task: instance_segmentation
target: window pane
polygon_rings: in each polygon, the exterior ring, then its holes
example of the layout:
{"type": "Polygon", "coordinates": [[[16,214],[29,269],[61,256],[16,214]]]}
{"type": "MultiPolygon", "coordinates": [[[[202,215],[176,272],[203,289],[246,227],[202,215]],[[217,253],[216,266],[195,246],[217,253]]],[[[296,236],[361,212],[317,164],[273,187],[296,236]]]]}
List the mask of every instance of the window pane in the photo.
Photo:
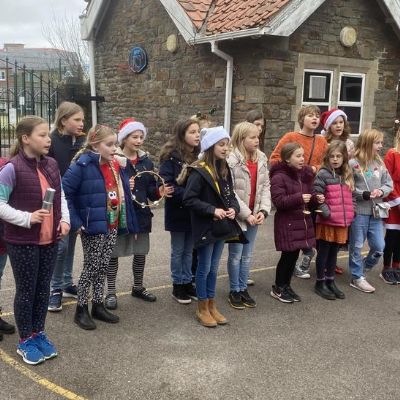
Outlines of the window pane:
{"type": "Polygon", "coordinates": [[[342,76],[341,80],[340,101],[357,102],[361,102],[362,82],[362,77],[342,76]]]}
{"type": "Polygon", "coordinates": [[[348,118],[348,121],[350,125],[352,134],[359,134],[360,132],[360,125],[361,111],[361,107],[345,107],[339,106],[339,108],[345,112],[348,118]]]}
{"type": "Polygon", "coordinates": [[[327,73],[312,72],[306,71],[304,77],[303,102],[329,102],[330,94],[330,88],[331,74],[327,73]]]}

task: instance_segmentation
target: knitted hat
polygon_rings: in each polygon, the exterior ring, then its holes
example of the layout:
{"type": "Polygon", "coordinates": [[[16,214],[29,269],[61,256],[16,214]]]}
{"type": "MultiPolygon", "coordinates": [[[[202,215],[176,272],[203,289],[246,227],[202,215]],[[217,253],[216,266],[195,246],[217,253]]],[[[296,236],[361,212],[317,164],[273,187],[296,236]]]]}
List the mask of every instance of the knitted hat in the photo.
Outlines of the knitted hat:
{"type": "Polygon", "coordinates": [[[206,128],[202,129],[202,134],[204,131],[204,134],[201,139],[201,152],[204,152],[215,144],[221,140],[226,139],[230,141],[230,137],[226,130],[222,126],[218,126],[220,127],[206,128]]]}
{"type": "Polygon", "coordinates": [[[346,122],[347,120],[347,116],[342,110],[338,109],[332,109],[322,113],[320,119],[322,127],[323,125],[324,130],[321,131],[321,134],[325,135],[328,131],[333,122],[340,116],[342,116],[346,122]]]}
{"type": "Polygon", "coordinates": [[[121,123],[119,127],[118,140],[119,144],[120,143],[128,136],[135,131],[139,130],[143,132],[144,138],[145,139],[147,135],[147,131],[145,127],[142,123],[137,121],[133,118],[128,118],[121,122],[121,123]]]}

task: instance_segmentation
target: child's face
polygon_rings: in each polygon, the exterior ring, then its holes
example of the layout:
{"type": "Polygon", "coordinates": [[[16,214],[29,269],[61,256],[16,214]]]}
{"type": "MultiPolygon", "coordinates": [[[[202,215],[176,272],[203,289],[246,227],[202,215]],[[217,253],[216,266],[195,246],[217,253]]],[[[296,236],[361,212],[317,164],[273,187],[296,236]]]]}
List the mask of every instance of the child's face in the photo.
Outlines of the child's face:
{"type": "Polygon", "coordinates": [[[31,152],[36,156],[47,155],[51,144],[51,139],[49,133],[49,126],[45,123],[41,123],[35,127],[32,131],[31,135],[23,135],[22,138],[23,143],[28,146],[31,152]]]}
{"type": "Polygon", "coordinates": [[[311,113],[307,113],[304,118],[303,127],[310,130],[315,130],[319,126],[320,120],[320,116],[319,114],[311,113]]]}
{"type": "Polygon", "coordinates": [[[262,133],[264,126],[264,119],[258,119],[253,122],[253,124],[257,126],[259,133],[260,134],[262,133]]]}
{"type": "Polygon", "coordinates": [[[257,150],[259,146],[259,137],[260,133],[258,129],[259,128],[254,128],[248,133],[243,142],[243,145],[246,151],[250,154],[252,154],[257,151],[257,150]]]}
{"type": "Polygon", "coordinates": [[[191,147],[189,148],[194,148],[198,146],[200,142],[200,132],[199,125],[196,123],[192,123],[187,129],[185,133],[184,140],[187,146],[191,147]]]}
{"type": "Polygon", "coordinates": [[[144,141],[144,134],[141,130],[137,130],[128,135],[128,136],[125,140],[124,147],[131,151],[138,151],[142,145],[144,141]]]}
{"type": "Polygon", "coordinates": [[[373,153],[374,155],[378,155],[380,152],[383,146],[383,139],[378,139],[374,141],[373,146],[373,153]]]}
{"type": "Polygon", "coordinates": [[[222,139],[214,145],[214,154],[217,159],[221,160],[226,159],[228,153],[229,147],[229,140],[227,139],[222,139]]]}
{"type": "Polygon", "coordinates": [[[107,162],[111,161],[116,153],[117,147],[116,148],[117,140],[117,134],[107,136],[104,140],[94,145],[93,144],[93,149],[100,154],[102,163],[103,162],[107,162]]]}
{"type": "Polygon", "coordinates": [[[60,121],[63,126],[65,132],[71,135],[76,136],[81,134],[84,126],[84,116],[83,112],[79,112],[75,114],[74,114],[70,117],[68,119],[64,118],[60,121]]]}
{"type": "Polygon", "coordinates": [[[334,120],[329,129],[330,129],[331,134],[335,137],[339,137],[342,135],[344,128],[344,119],[341,115],[334,120]]]}
{"type": "Polygon", "coordinates": [[[295,150],[287,162],[288,164],[294,168],[299,170],[303,168],[304,164],[304,149],[302,148],[300,148],[295,150]]]}
{"type": "Polygon", "coordinates": [[[330,154],[329,159],[329,164],[332,169],[337,169],[341,167],[343,163],[343,155],[341,152],[337,151],[334,151],[330,154]]]}

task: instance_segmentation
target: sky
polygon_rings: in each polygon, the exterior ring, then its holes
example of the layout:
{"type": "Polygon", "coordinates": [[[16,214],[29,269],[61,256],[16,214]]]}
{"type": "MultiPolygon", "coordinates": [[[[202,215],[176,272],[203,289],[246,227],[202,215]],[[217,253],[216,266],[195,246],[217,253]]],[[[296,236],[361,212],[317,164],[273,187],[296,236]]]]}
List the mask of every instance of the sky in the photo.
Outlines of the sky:
{"type": "Polygon", "coordinates": [[[79,15],[83,13],[87,4],[84,0],[0,0],[0,48],[2,48],[4,43],[23,43],[28,47],[51,47],[43,34],[43,26],[46,26],[47,22],[53,15],[62,16],[66,15],[76,17],[78,20],[79,15]]]}

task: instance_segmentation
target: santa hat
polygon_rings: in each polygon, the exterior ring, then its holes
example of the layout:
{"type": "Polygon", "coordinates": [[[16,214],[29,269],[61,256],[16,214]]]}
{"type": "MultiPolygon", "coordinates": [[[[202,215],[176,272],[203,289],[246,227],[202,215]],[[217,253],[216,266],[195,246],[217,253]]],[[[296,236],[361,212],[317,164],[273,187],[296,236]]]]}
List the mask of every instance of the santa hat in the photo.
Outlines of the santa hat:
{"type": "Polygon", "coordinates": [[[329,128],[336,119],[340,116],[342,116],[345,121],[347,121],[347,116],[342,110],[338,109],[332,109],[322,113],[320,119],[322,125],[324,129],[324,130],[321,131],[322,136],[328,132],[329,128]]]}
{"type": "Polygon", "coordinates": [[[201,139],[201,150],[202,154],[204,152],[215,144],[219,142],[221,140],[226,139],[230,140],[230,137],[226,130],[221,126],[217,127],[209,128],[202,129],[202,133],[203,135],[201,139]]]}
{"type": "Polygon", "coordinates": [[[147,131],[145,127],[141,122],[137,121],[133,118],[128,118],[121,122],[121,123],[119,127],[118,140],[119,144],[120,143],[128,136],[135,131],[142,131],[145,139],[147,135],[147,131]]]}

